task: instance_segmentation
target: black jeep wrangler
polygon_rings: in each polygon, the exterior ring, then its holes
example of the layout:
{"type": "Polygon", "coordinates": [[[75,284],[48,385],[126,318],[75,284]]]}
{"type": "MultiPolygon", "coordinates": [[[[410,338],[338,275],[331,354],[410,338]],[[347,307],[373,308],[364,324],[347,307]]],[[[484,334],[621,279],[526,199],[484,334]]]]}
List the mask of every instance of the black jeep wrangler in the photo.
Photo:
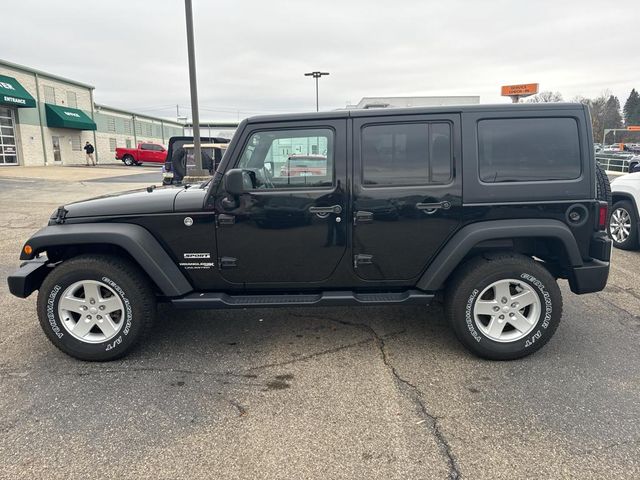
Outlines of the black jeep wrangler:
{"type": "Polygon", "coordinates": [[[8,279],[11,293],[22,298],[39,289],[37,310],[42,328],[51,341],[63,352],[84,360],[111,360],[126,354],[152,326],[156,302],[169,302],[176,308],[225,308],[405,304],[427,305],[436,298],[443,298],[448,321],[462,343],[475,354],[490,359],[517,359],[538,350],[553,336],[562,315],[562,296],[555,279],[566,278],[573,294],[602,291],[608,278],[611,243],[606,234],[608,181],[595,163],[589,111],[580,104],[514,105],[364,110],[258,117],[242,121],[212,180],[200,185],[159,188],[89,200],[58,207],[46,227],[29,238],[21,253],[22,267],[8,279]],[[290,166],[291,155],[314,158],[313,166],[290,166]]]}

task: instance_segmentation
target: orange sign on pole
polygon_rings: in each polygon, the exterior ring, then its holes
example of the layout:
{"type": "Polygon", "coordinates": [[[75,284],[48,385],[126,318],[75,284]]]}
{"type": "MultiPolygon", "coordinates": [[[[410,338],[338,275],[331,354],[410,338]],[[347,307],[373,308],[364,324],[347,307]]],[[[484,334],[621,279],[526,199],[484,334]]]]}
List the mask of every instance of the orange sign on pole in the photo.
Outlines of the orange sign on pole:
{"type": "Polygon", "coordinates": [[[628,126],[627,129],[629,131],[640,131],[640,126],[628,126]]]}
{"type": "Polygon", "coordinates": [[[539,84],[535,83],[530,84],[510,85],[501,87],[501,96],[524,96],[533,95],[538,93],[539,84]]]}
{"type": "Polygon", "coordinates": [[[525,97],[533,95],[538,93],[539,84],[535,83],[530,84],[508,85],[501,87],[501,96],[508,96],[512,99],[513,103],[517,103],[521,97],[525,97]]]}

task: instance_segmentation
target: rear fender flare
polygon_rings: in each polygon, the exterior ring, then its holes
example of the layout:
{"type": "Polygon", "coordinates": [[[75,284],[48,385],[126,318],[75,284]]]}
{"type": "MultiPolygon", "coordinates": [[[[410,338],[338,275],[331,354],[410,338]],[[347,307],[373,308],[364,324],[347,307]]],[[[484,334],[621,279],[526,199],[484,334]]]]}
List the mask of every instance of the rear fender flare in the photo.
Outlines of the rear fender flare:
{"type": "Polygon", "coordinates": [[[570,229],[563,223],[557,220],[549,219],[526,219],[524,220],[501,220],[473,223],[462,228],[451,238],[431,263],[416,285],[420,289],[426,291],[435,291],[441,289],[450,275],[458,266],[475,245],[483,241],[492,240],[532,237],[554,238],[562,242],[568,254],[570,266],[578,267],[583,265],[583,261],[574,237],[570,229]]]}

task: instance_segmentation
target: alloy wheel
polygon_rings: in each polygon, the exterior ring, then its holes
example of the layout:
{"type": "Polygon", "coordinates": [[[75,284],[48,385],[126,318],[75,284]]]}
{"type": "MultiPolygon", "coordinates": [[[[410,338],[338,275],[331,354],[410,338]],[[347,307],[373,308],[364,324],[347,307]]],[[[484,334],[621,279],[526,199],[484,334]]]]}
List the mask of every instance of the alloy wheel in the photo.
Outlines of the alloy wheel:
{"type": "Polygon", "coordinates": [[[473,310],[475,324],[486,337],[498,342],[512,342],[520,340],[530,333],[537,324],[541,315],[541,302],[538,293],[527,283],[514,279],[504,279],[492,283],[483,290],[474,305],[473,310]]]}
{"type": "Polygon", "coordinates": [[[101,343],[109,340],[116,336],[123,327],[125,315],[124,305],[121,299],[112,288],[99,281],[89,280],[83,280],[70,285],[63,293],[58,304],[58,314],[65,329],[70,335],[83,342],[90,343],[101,343]]]}
{"type": "Polygon", "coordinates": [[[624,243],[628,238],[631,232],[631,216],[627,210],[619,207],[620,208],[615,209],[610,218],[610,233],[613,239],[618,243],[624,243]]]}

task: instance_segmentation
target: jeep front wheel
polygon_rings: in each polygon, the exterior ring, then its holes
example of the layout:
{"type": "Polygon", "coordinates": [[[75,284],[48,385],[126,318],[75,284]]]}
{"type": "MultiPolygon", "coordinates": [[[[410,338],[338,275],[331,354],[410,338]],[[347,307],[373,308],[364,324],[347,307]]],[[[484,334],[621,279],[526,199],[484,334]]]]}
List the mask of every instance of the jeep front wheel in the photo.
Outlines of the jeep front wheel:
{"type": "Polygon", "coordinates": [[[450,283],[446,298],[447,317],[458,339],[471,351],[481,357],[493,360],[508,360],[524,357],[540,349],[553,335],[559,324],[562,313],[562,299],[560,290],[553,276],[543,267],[530,258],[515,253],[473,258],[459,270],[450,283]]]}
{"type": "Polygon", "coordinates": [[[135,265],[115,257],[104,255],[83,255],[64,262],[55,268],[46,278],[38,293],[38,314],[41,326],[52,343],[63,352],[80,359],[90,361],[106,361],[122,357],[130,351],[151,327],[155,310],[155,297],[144,276],[135,265]]]}

